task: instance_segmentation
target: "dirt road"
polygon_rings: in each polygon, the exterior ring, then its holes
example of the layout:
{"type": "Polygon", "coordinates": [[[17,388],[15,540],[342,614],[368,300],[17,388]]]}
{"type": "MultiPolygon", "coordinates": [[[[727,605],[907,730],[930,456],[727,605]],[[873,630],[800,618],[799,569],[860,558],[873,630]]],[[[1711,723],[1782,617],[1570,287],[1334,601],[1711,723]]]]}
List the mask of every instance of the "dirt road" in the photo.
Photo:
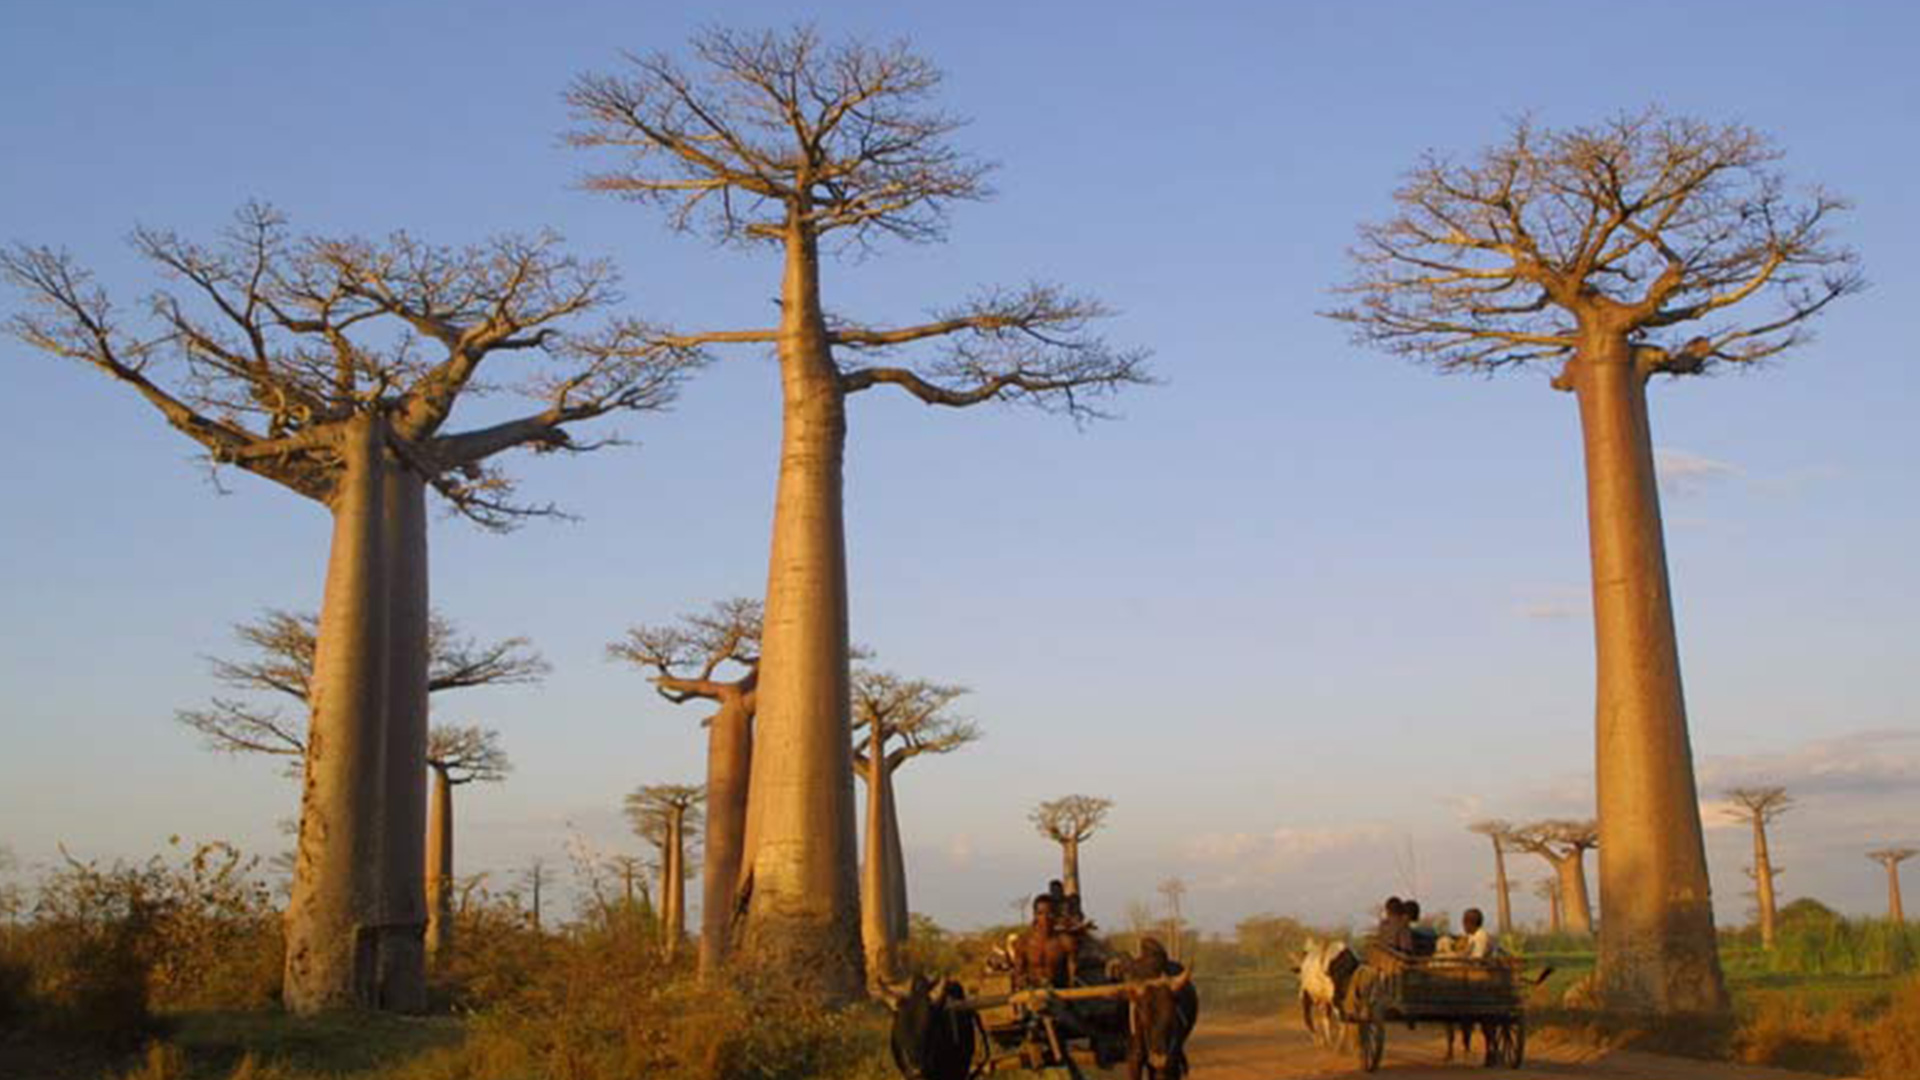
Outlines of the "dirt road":
{"type": "MultiPolygon", "coordinates": [[[[1571,1046],[1548,1037],[1531,1040],[1526,1063],[1520,1070],[1485,1069],[1477,1063],[1442,1062],[1444,1044],[1436,1030],[1410,1031],[1401,1026],[1388,1029],[1384,1062],[1376,1076],[1388,1080],[1573,1080],[1833,1080],[1802,1073],[1571,1046]]],[[[1211,1020],[1203,1018],[1188,1047],[1195,1080],[1294,1080],[1365,1077],[1351,1052],[1337,1054],[1314,1046],[1298,1025],[1283,1025],[1278,1018],[1219,1017],[1211,1020]]]]}

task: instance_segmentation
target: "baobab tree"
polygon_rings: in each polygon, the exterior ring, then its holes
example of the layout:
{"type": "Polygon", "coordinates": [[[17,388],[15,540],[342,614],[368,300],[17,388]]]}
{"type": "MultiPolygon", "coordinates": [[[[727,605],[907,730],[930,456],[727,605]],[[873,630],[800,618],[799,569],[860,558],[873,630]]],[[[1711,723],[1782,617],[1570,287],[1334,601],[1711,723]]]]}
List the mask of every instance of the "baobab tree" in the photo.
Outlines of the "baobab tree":
{"type": "Polygon", "coordinates": [[[579,324],[615,299],[610,266],[569,256],[553,235],[506,237],[466,249],[434,246],[399,233],[384,241],[292,237],[278,211],[250,204],[216,242],[203,246],[162,230],[136,229],[132,244],[166,281],[136,314],[120,309],[68,254],[18,243],[0,251],[0,272],[25,293],[29,306],[8,324],[13,334],[37,350],[91,367],[145,399],[168,424],[201,446],[213,466],[233,466],[324,505],[333,517],[333,540],[312,669],[315,673],[297,862],[288,916],[284,1002],[297,1014],[339,1007],[419,1008],[424,1005],[424,837],[428,602],[426,493],[430,487],[466,518],[494,530],[553,510],[519,502],[508,477],[489,461],[512,449],[589,450],[604,443],[573,441],[569,426],[615,411],[657,409],[668,402],[690,358],[636,323],[579,324]],[[537,353],[547,360],[512,387],[535,401],[526,414],[463,432],[446,429],[452,413],[490,357],[537,353]]]}
{"type": "MultiPolygon", "coordinates": [[[[216,695],[205,708],[176,711],[175,720],[201,735],[207,748],[224,753],[284,756],[291,775],[302,775],[308,739],[307,725],[319,620],[313,613],[268,609],[253,621],[233,624],[233,635],[251,654],[238,659],[208,658],[213,678],[228,689],[246,694],[276,695],[298,703],[299,713],[284,717],[280,710],[243,699],[216,695]]],[[[513,637],[489,644],[464,636],[450,620],[436,611],[428,617],[428,694],[468,688],[537,683],[551,670],[525,637],[513,637]]]]}
{"type": "Polygon", "coordinates": [[[875,326],[825,309],[822,249],[868,252],[886,238],[925,243],[942,238],[948,207],[987,196],[986,169],[950,141],[960,122],[931,104],[941,73],[907,48],[825,43],[809,28],[786,32],[709,31],[693,38],[688,66],[665,54],[633,57],[624,73],[583,75],[567,91],[575,118],[574,146],[617,154],[617,164],[587,180],[591,189],[659,206],[678,230],[706,228],[719,243],[778,250],[781,269],[778,323],[664,337],[671,347],[772,345],[782,374],[782,435],[767,592],[750,814],[759,824],[745,873],[743,938],[764,962],[841,999],[862,993],[852,782],[846,756],[851,692],[842,474],[850,395],[878,387],[894,387],[927,404],[959,408],[996,401],[1023,402],[1086,419],[1100,395],[1146,380],[1143,353],[1113,349],[1089,330],[1106,309],[1051,285],[986,290],[915,325],[875,326]],[[922,362],[913,358],[915,346],[938,350],[922,362]]]}
{"type": "Polygon", "coordinates": [[[1496,876],[1493,883],[1496,894],[1498,932],[1502,935],[1510,934],[1512,928],[1511,911],[1511,887],[1508,881],[1504,856],[1508,848],[1513,827],[1510,822],[1496,819],[1476,821],[1468,826],[1469,831],[1488,837],[1492,845],[1495,861],[1496,876]]]}
{"type": "Polygon", "coordinates": [[[1867,857],[1884,865],[1888,876],[1888,920],[1897,926],[1905,923],[1900,887],[1898,864],[1920,853],[1920,849],[1908,847],[1890,847],[1868,852],[1867,857]]]}
{"type": "Polygon", "coordinates": [[[1510,831],[1507,835],[1510,848],[1542,857],[1552,867],[1560,884],[1559,906],[1565,930],[1587,936],[1593,933],[1593,922],[1585,872],[1585,856],[1587,851],[1601,844],[1598,826],[1592,821],[1549,820],[1530,824],[1510,831]]]}
{"type": "Polygon", "coordinates": [[[1182,901],[1188,888],[1182,878],[1175,876],[1162,880],[1155,889],[1166,899],[1168,914],[1166,922],[1170,955],[1173,960],[1181,960],[1184,955],[1182,901]]]}
{"type": "Polygon", "coordinates": [[[909,911],[903,849],[899,826],[894,776],[907,762],[923,755],[949,753],[978,740],[980,733],[977,725],[948,711],[952,703],[967,692],[965,687],[943,685],[864,668],[855,671],[852,693],[854,744],[851,749],[853,771],[867,786],[866,848],[861,881],[862,933],[869,979],[882,980],[894,977],[898,946],[908,938],[909,911]]]}
{"type": "Polygon", "coordinates": [[[543,902],[543,890],[548,877],[548,868],[544,859],[534,858],[527,865],[520,875],[520,883],[528,891],[530,927],[536,932],[542,932],[543,902]]]}
{"type": "Polygon", "coordinates": [[[709,980],[725,961],[734,931],[733,920],[747,842],[748,785],[751,767],[762,611],[758,601],[736,598],[714,604],[710,611],[688,615],[672,626],[633,626],[623,640],[607,646],[609,656],[655,672],[652,681],[661,695],[676,704],[697,700],[713,702],[718,710],[703,722],[708,730],[706,802],[701,929],[698,958],[700,977],[709,980]]]}
{"type": "Polygon", "coordinates": [[[661,882],[660,918],[664,945],[669,957],[677,952],[685,933],[685,866],[688,847],[687,830],[698,827],[701,812],[699,808],[705,797],[704,789],[698,785],[657,784],[640,787],[626,797],[626,812],[636,834],[657,846],[660,854],[661,882]]]}
{"type": "Polygon", "coordinates": [[[1596,772],[1604,926],[1598,970],[1599,993],[1614,1009],[1719,1012],[1729,1007],[1717,952],[1656,485],[1646,393],[1650,378],[1750,367],[1804,343],[1808,321],[1862,284],[1853,256],[1828,236],[1829,219],[1846,204],[1825,192],[1796,195],[1773,166],[1781,155],[1762,134],[1738,125],[1718,126],[1649,111],[1589,127],[1549,132],[1520,121],[1505,140],[1468,163],[1429,154],[1396,194],[1398,216],[1361,230],[1352,306],[1330,313],[1354,326],[1358,340],[1453,371],[1480,372],[1558,364],[1552,386],[1575,394],[1583,433],[1597,661],[1596,772]]]}
{"type": "Polygon", "coordinates": [[[1562,886],[1558,875],[1554,877],[1534,881],[1533,890],[1536,896],[1547,902],[1549,914],[1549,932],[1556,934],[1564,932],[1564,922],[1562,912],[1562,886]]]}
{"type": "Polygon", "coordinates": [[[511,766],[495,731],[479,727],[434,724],[429,731],[426,763],[433,776],[429,816],[425,871],[428,917],[425,946],[430,959],[442,955],[451,946],[454,930],[454,822],[453,788],[475,782],[497,782],[504,779],[511,766]]]}
{"type": "Polygon", "coordinates": [[[1079,854],[1081,846],[1100,828],[1113,804],[1109,799],[1083,795],[1071,795],[1041,803],[1030,812],[1029,819],[1041,835],[1060,845],[1062,849],[1064,887],[1069,895],[1081,895],[1081,885],[1079,854]]]}
{"type": "Polygon", "coordinates": [[[1754,861],[1750,871],[1756,885],[1756,895],[1763,948],[1771,950],[1775,945],[1777,911],[1774,880],[1780,870],[1773,866],[1769,853],[1767,827],[1778,816],[1792,808],[1794,801],[1782,786],[1733,788],[1725,792],[1725,797],[1733,804],[1725,810],[1728,818],[1750,824],[1753,832],[1754,861]]]}

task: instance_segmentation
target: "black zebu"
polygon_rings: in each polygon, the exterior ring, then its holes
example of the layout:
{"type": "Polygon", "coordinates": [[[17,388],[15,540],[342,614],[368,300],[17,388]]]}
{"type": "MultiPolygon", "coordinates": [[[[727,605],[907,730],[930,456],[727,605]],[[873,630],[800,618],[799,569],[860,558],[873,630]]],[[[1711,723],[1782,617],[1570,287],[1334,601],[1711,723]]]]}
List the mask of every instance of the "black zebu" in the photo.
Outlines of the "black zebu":
{"type": "Polygon", "coordinates": [[[960,1006],[966,996],[960,986],[945,979],[930,985],[924,977],[915,976],[905,994],[889,995],[894,1013],[890,1044],[893,1059],[905,1080],[967,1080],[972,1075],[976,1044],[976,1015],[960,1006]]]}

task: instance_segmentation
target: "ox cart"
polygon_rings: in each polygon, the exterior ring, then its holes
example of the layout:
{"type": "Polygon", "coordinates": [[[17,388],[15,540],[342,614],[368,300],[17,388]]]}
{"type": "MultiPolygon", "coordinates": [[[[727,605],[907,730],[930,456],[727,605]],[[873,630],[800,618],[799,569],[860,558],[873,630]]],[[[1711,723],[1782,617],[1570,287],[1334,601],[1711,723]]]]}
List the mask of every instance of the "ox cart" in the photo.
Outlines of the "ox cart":
{"type": "Polygon", "coordinates": [[[1077,1080],[1083,1075],[1073,1055],[1077,1051],[1099,1068],[1107,1068],[1127,1058],[1129,1030],[1125,984],[1103,976],[1106,981],[1076,987],[1016,989],[1009,974],[991,971],[966,1007],[977,1016],[983,1039],[976,1055],[972,1076],[979,1077],[1012,1067],[1034,1071],[1058,1068],[1077,1080]]]}
{"type": "Polygon", "coordinates": [[[1421,1022],[1457,1024],[1480,1030],[1487,1041],[1490,1062],[1518,1069],[1524,1060],[1526,1037],[1522,959],[1502,957],[1478,959],[1445,955],[1417,956],[1378,946],[1370,948],[1351,985],[1344,1017],[1353,1029],[1361,1067],[1370,1073],[1381,1065],[1387,1024],[1404,1021],[1410,1028],[1421,1022]]]}

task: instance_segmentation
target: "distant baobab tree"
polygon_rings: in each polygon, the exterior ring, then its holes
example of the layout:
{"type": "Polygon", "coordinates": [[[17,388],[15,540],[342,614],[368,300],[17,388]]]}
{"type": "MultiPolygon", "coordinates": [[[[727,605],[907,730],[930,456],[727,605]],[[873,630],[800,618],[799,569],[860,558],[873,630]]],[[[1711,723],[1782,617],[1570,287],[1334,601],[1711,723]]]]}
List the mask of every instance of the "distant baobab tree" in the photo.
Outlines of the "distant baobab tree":
{"type": "Polygon", "coordinates": [[[607,864],[621,884],[622,909],[629,912],[652,911],[651,897],[644,878],[653,868],[653,863],[644,857],[630,854],[615,854],[606,857],[607,864]]]}
{"type": "Polygon", "coordinates": [[[443,955],[452,944],[455,924],[454,827],[453,788],[475,782],[499,782],[512,768],[495,731],[478,727],[435,724],[429,730],[426,762],[433,775],[426,853],[426,886],[428,919],[425,942],[429,959],[443,955]]]}
{"type": "Polygon", "coordinates": [[[743,940],[763,963],[843,1000],[862,994],[852,779],[847,761],[850,673],[842,476],[850,394],[890,386],[927,404],[957,408],[997,401],[1025,402],[1085,419],[1100,395],[1146,380],[1143,353],[1112,349],[1089,329],[1107,310],[1050,285],[984,290],[915,324],[882,327],[826,310],[821,250],[868,252],[885,238],[924,243],[942,238],[949,206],[986,197],[986,169],[950,141],[960,122],[931,104],[941,73],[903,46],[873,47],[854,41],[830,44],[805,28],[763,33],[710,30],[692,39],[689,65],[661,53],[634,57],[623,74],[583,75],[566,93],[575,118],[574,146],[618,155],[611,168],[587,180],[591,189],[660,206],[679,230],[706,229],[720,244],[777,251],[781,277],[778,323],[663,337],[668,346],[771,345],[779,361],[783,395],[780,467],[769,562],[751,814],[762,825],[749,855],[743,940]],[[885,354],[910,356],[915,345],[944,349],[925,361],[874,362],[885,354]]]}
{"type": "Polygon", "coordinates": [[[1166,922],[1170,957],[1175,960],[1184,960],[1182,900],[1187,890],[1185,882],[1177,876],[1161,880],[1156,889],[1166,901],[1168,914],[1166,922]]]}
{"type": "Polygon", "coordinates": [[[1867,852],[1868,858],[1883,864],[1888,876],[1888,920],[1897,926],[1905,923],[1900,886],[1898,865],[1920,853],[1920,849],[1909,847],[1889,847],[1867,852]]]}
{"type": "Polygon", "coordinates": [[[1429,154],[1396,192],[1399,215],[1361,230],[1350,306],[1330,313],[1353,326],[1358,340],[1453,371],[1487,373],[1520,366],[1559,365],[1552,385],[1575,394],[1583,433],[1597,651],[1597,801],[1602,843],[1600,901],[1606,913],[1597,974],[1598,994],[1614,1009],[1658,1012],[1725,1011],[1728,1002],[1718,957],[1670,593],[1646,398],[1649,379],[1752,366],[1805,342],[1807,321],[1863,284],[1853,254],[1830,239],[1829,221],[1846,203],[1823,192],[1796,193],[1773,166],[1781,154],[1761,133],[1738,125],[1715,125],[1650,111],[1583,128],[1547,131],[1521,120],[1506,139],[1468,162],[1429,154]]]}
{"type": "Polygon", "coordinates": [[[1553,868],[1560,884],[1559,905],[1565,930],[1587,936],[1593,933],[1593,921],[1584,867],[1586,851],[1601,845],[1598,829],[1593,821],[1550,820],[1522,826],[1507,833],[1510,848],[1542,857],[1553,868]]]}
{"type": "Polygon", "coordinates": [[[1562,886],[1558,875],[1554,877],[1536,880],[1533,885],[1534,894],[1549,904],[1549,932],[1556,934],[1564,932],[1564,922],[1562,910],[1562,886]]]}
{"type": "Polygon", "coordinates": [[[661,873],[660,900],[661,931],[668,956],[675,954],[685,937],[685,869],[688,847],[688,830],[699,828],[700,806],[705,797],[704,789],[698,785],[658,784],[641,787],[626,797],[626,811],[635,833],[659,849],[661,873]]]}
{"type": "MultiPolygon", "coordinates": [[[[242,699],[215,696],[207,708],[177,711],[176,720],[201,734],[210,749],[230,753],[253,753],[284,756],[291,775],[301,776],[308,743],[307,721],[319,619],[311,613],[269,609],[255,621],[235,624],[234,636],[253,653],[240,660],[210,658],[214,679],[232,690],[279,695],[299,703],[302,711],[292,717],[242,699]]],[[[452,810],[448,778],[455,784],[504,778],[507,765],[495,731],[431,724],[425,766],[439,781],[431,796],[423,857],[427,915],[425,943],[429,957],[446,949],[451,936],[452,810]]],[[[485,644],[463,636],[449,619],[435,612],[428,619],[428,694],[459,689],[538,682],[551,669],[523,636],[485,644]]]]}
{"type": "Polygon", "coordinates": [[[896,975],[898,946],[907,939],[909,915],[907,884],[894,783],[895,773],[909,761],[926,754],[946,754],[979,740],[978,726],[949,712],[952,703],[967,692],[964,687],[944,685],[863,668],[854,673],[852,706],[855,736],[852,751],[854,773],[865,782],[867,793],[866,846],[861,883],[862,933],[869,979],[888,980],[896,975]]]}
{"type": "Polygon", "coordinates": [[[1774,879],[1780,871],[1772,864],[1768,844],[1767,826],[1777,817],[1792,808],[1794,801],[1782,786],[1733,788],[1724,793],[1732,804],[1725,811],[1729,818],[1750,824],[1753,832],[1754,860],[1751,870],[1756,886],[1756,895],[1763,948],[1771,950],[1775,946],[1777,911],[1774,879]]]}
{"type": "Polygon", "coordinates": [[[624,639],[608,646],[609,656],[655,672],[652,679],[660,695],[676,703],[698,700],[714,702],[718,710],[703,723],[708,729],[706,808],[699,969],[702,979],[710,979],[727,958],[747,842],[748,789],[754,734],[762,612],[760,602],[737,598],[719,602],[706,612],[684,616],[673,626],[633,626],[624,639]]]}
{"type": "MultiPolygon", "coordinates": [[[[268,609],[253,621],[233,624],[234,637],[252,653],[240,659],[208,658],[214,680],[233,691],[281,696],[297,703],[299,710],[293,717],[242,699],[215,696],[206,708],[176,711],[175,720],[200,734],[209,749],[225,753],[284,756],[291,774],[302,775],[308,739],[307,717],[311,707],[312,672],[318,634],[318,617],[311,613],[268,609]]],[[[537,683],[551,668],[523,636],[486,644],[463,636],[451,621],[435,611],[428,619],[428,694],[473,687],[537,683]]]]}
{"type": "Polygon", "coordinates": [[[1511,904],[1511,887],[1508,881],[1504,856],[1510,844],[1513,827],[1510,822],[1496,819],[1488,819],[1474,822],[1468,826],[1469,831],[1488,837],[1492,845],[1495,861],[1496,876],[1494,881],[1497,909],[1497,929],[1499,934],[1506,935],[1512,931],[1511,904]]]}
{"type": "Polygon", "coordinates": [[[237,467],[326,506],[333,516],[333,540],[312,669],[315,674],[297,861],[289,911],[283,1001],[296,1014],[341,1007],[423,1008],[425,1001],[423,865],[428,621],[426,492],[430,487],[470,521],[498,530],[552,508],[523,504],[491,460],[510,449],[589,450],[604,443],[573,441],[569,426],[616,411],[657,409],[669,402],[691,357],[631,322],[571,329],[614,298],[611,266],[566,255],[553,235],[502,238],[468,248],[436,247],[400,233],[383,240],[292,237],[277,210],[249,204],[217,241],[204,246],[166,231],[136,229],[132,245],[164,278],[159,292],[133,312],[117,308],[72,257],[48,247],[16,244],[0,251],[0,272],[26,295],[28,308],[10,322],[11,332],[34,349],[91,367],[144,399],[172,427],[202,447],[212,465],[237,467]],[[447,431],[448,420],[489,357],[543,352],[521,383],[490,385],[534,399],[527,413],[466,431],[447,431]]]}
{"type": "Polygon", "coordinates": [[[1081,795],[1071,795],[1039,804],[1029,815],[1038,832],[1061,846],[1063,862],[1063,883],[1069,895],[1080,895],[1081,883],[1079,854],[1081,846],[1100,828],[1113,804],[1110,799],[1081,795]]]}
{"type": "Polygon", "coordinates": [[[537,857],[530,861],[520,875],[520,881],[529,893],[529,912],[531,928],[538,933],[543,930],[543,889],[548,877],[546,861],[537,857]]]}

